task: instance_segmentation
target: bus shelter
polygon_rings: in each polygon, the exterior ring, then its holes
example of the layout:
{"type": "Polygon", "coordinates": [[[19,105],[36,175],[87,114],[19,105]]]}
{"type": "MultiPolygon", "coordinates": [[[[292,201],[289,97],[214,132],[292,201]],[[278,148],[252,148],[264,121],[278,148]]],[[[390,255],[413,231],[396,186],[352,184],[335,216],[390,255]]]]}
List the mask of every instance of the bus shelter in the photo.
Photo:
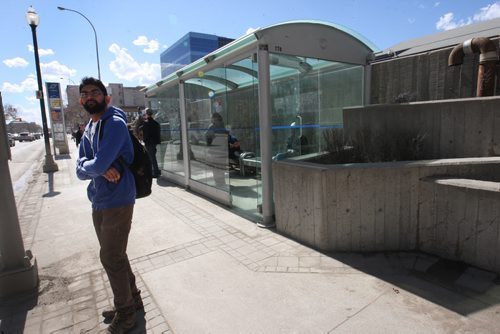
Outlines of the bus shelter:
{"type": "Polygon", "coordinates": [[[162,128],[162,143],[158,152],[158,160],[163,174],[167,179],[236,209],[241,214],[270,227],[274,220],[272,178],[272,160],[312,157],[325,151],[325,134],[329,129],[342,127],[342,108],[349,106],[363,105],[369,98],[369,62],[377,50],[370,42],[347,28],[328,23],[313,21],[292,21],[257,30],[234,41],[173,73],[145,90],[147,106],[153,110],[162,128]]]}

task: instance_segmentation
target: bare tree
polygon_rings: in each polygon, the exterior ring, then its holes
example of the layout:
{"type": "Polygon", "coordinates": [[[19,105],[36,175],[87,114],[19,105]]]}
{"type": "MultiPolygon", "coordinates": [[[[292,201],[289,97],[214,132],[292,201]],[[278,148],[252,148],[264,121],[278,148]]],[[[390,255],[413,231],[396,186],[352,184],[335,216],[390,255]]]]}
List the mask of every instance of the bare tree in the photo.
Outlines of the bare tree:
{"type": "Polygon", "coordinates": [[[3,106],[5,117],[6,115],[6,119],[16,119],[17,117],[17,108],[10,104],[7,104],[3,106]]]}

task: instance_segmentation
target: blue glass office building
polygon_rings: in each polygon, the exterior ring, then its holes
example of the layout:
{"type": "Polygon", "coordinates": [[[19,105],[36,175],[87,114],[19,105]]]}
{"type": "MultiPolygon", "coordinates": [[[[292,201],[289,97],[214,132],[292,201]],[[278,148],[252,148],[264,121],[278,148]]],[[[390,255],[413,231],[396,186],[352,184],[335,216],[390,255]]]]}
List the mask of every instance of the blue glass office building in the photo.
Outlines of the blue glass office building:
{"type": "Polygon", "coordinates": [[[161,76],[164,77],[197,60],[234,40],[229,38],[213,35],[193,32],[189,32],[161,54],[160,58],[161,64],[161,76]]]}

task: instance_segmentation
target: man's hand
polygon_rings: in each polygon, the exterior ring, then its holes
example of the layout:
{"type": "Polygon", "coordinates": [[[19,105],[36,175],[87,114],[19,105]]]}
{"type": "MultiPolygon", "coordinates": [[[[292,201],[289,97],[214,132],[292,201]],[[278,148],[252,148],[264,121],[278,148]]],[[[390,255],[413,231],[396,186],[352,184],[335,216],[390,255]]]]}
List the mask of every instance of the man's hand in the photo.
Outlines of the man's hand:
{"type": "Polygon", "coordinates": [[[121,176],[117,169],[113,167],[110,167],[103,175],[103,176],[106,180],[110,182],[117,183],[120,179],[121,176]]]}

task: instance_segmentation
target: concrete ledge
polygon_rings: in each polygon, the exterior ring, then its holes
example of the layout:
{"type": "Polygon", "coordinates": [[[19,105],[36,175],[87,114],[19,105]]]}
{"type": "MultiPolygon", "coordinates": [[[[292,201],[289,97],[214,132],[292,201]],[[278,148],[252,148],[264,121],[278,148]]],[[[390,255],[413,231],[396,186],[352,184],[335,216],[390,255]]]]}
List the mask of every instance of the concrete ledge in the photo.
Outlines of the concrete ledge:
{"type": "Polygon", "coordinates": [[[337,165],[323,165],[299,161],[278,161],[273,163],[273,182],[277,231],[322,251],[407,251],[420,250],[454,260],[459,260],[500,273],[500,261],[495,254],[500,253],[499,223],[500,217],[499,173],[500,157],[486,158],[445,159],[425,161],[337,165]],[[441,175],[454,175],[446,179],[441,175]],[[468,191],[477,188],[482,191],[468,191]]]}
{"type": "Polygon", "coordinates": [[[426,185],[433,199],[432,205],[426,207],[420,213],[428,219],[421,222],[422,227],[421,234],[430,237],[418,244],[421,250],[432,253],[439,256],[468,263],[482,268],[500,273],[500,260],[497,255],[500,251],[500,240],[499,236],[500,228],[500,182],[485,181],[476,179],[435,176],[423,178],[422,183],[426,185]]]}
{"type": "Polygon", "coordinates": [[[471,189],[487,191],[496,192],[500,192],[500,182],[485,181],[481,180],[469,179],[460,178],[444,177],[426,177],[421,180],[425,182],[429,182],[441,185],[461,188],[466,189],[471,189]]]}
{"type": "Polygon", "coordinates": [[[425,136],[422,147],[423,156],[429,158],[437,157],[442,158],[485,157],[500,155],[500,139],[496,125],[500,116],[500,96],[492,97],[481,97],[414,102],[398,104],[383,104],[344,108],[343,112],[344,130],[347,136],[355,136],[356,132],[371,129],[367,135],[374,135],[387,132],[395,131],[399,133],[418,134],[425,136]]]}

